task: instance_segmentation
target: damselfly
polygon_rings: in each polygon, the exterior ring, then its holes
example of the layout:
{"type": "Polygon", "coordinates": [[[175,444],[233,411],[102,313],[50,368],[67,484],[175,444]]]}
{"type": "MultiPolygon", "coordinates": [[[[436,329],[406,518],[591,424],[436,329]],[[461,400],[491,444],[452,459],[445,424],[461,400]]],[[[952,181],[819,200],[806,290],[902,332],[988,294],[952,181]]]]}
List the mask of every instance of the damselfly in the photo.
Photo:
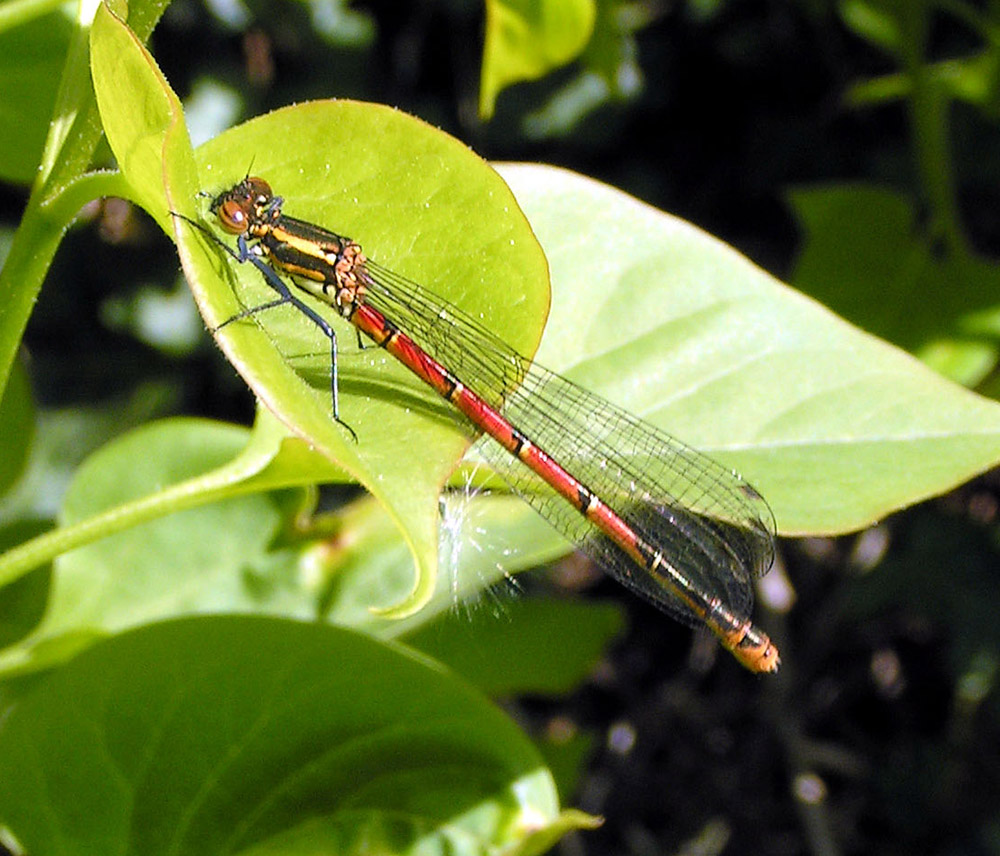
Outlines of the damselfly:
{"type": "Polygon", "coordinates": [[[254,264],[278,297],[235,317],[240,318],[286,303],[304,313],[330,341],[334,417],[338,420],[336,333],[328,320],[290,289],[278,270],[303,292],[330,306],[452,404],[475,428],[492,438],[485,451],[490,465],[555,528],[615,578],[686,624],[707,626],[743,665],[754,671],[771,672],[779,668],[778,650],[751,621],[752,579],[770,568],[774,554],[774,521],[765,500],[744,478],[658,429],[524,357],[487,329],[432,292],[368,259],[355,241],[281,212],[283,202],[260,177],[249,177],[215,197],[210,206],[225,231],[236,236],[235,250],[195,223],[238,261],[254,264]]]}

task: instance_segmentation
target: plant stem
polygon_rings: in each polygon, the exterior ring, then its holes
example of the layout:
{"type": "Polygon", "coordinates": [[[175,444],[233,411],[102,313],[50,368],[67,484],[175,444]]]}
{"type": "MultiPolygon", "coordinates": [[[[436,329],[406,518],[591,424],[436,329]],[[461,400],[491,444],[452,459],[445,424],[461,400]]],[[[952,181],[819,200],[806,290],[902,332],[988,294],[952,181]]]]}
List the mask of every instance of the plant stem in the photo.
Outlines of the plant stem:
{"type": "Polygon", "coordinates": [[[933,80],[925,58],[931,6],[927,0],[921,2],[900,4],[897,9],[897,20],[903,37],[901,41],[903,66],[912,83],[909,105],[918,175],[923,188],[929,213],[929,231],[933,241],[941,242],[946,253],[956,259],[968,256],[968,245],[959,219],[954,188],[954,171],[949,138],[949,97],[933,80]]]}

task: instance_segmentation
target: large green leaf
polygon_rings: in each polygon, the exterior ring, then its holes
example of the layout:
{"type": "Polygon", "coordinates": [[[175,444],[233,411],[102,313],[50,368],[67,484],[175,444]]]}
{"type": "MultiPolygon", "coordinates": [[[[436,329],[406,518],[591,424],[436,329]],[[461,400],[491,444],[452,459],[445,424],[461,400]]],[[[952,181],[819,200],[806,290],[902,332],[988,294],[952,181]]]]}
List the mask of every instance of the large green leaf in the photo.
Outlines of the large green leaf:
{"type": "Polygon", "coordinates": [[[554,304],[538,355],[540,360],[741,472],[768,497],[784,534],[841,533],[862,527],[892,511],[953,487],[1000,461],[1000,406],[941,378],[907,354],[847,324],[828,310],[784,285],[711,236],[613,189],[565,171],[533,166],[505,166],[502,170],[550,258],[554,304]]]}
{"type": "Polygon", "coordinates": [[[118,532],[103,524],[102,513],[126,516],[138,505],[175,485],[200,485],[199,480],[225,470],[247,445],[247,430],[202,420],[175,420],[153,423],[123,436],[89,457],[79,468],[66,494],[59,522],[63,532],[90,525],[97,540],[59,557],[44,619],[20,645],[3,653],[0,664],[6,670],[46,667],[101,636],[148,621],[197,612],[220,611],[263,611],[309,618],[314,612],[310,595],[278,568],[266,566],[266,551],[281,525],[281,514],[273,498],[265,493],[231,497],[201,508],[181,510],[118,532]]]}
{"type": "Polygon", "coordinates": [[[104,642],[38,683],[0,723],[0,822],[27,852],[60,856],[96,854],[341,853],[534,853],[539,839],[587,821],[571,813],[560,817],[552,779],[529,742],[505,716],[462,682],[424,659],[347,631],[274,619],[213,617],[153,625],[104,642]]]}
{"type": "MultiPolygon", "coordinates": [[[[534,349],[548,302],[546,261],[506,185],[487,165],[456,140],[411,117],[383,107],[342,101],[305,104],[269,114],[220,136],[198,150],[199,171],[208,190],[216,193],[241,179],[250,167],[285,198],[285,212],[358,239],[371,257],[432,288],[528,353],[534,349]]],[[[286,305],[220,328],[216,339],[266,406],[294,431],[341,466],[378,497],[405,534],[419,565],[413,593],[398,609],[408,613],[425,601],[433,589],[437,547],[437,499],[442,485],[468,442],[467,431],[446,404],[379,349],[356,350],[356,333],[330,309],[318,307],[338,327],[341,417],[359,437],[357,442],[331,418],[329,343],[319,330],[297,310],[286,305]]],[[[240,311],[275,299],[257,269],[237,263],[190,224],[179,224],[178,239],[185,270],[209,326],[217,327],[240,311]]]]}

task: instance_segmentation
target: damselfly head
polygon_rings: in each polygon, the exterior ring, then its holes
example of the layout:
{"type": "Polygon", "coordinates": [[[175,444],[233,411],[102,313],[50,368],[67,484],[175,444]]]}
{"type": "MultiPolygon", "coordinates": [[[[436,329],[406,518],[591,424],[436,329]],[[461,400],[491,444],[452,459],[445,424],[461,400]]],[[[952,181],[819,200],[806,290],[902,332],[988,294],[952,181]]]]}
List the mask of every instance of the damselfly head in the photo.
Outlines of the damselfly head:
{"type": "Polygon", "coordinates": [[[211,209],[219,219],[223,229],[231,234],[245,234],[255,222],[259,222],[268,210],[274,197],[270,186],[265,180],[258,177],[248,176],[233,187],[219,194],[212,202],[211,209]]]}

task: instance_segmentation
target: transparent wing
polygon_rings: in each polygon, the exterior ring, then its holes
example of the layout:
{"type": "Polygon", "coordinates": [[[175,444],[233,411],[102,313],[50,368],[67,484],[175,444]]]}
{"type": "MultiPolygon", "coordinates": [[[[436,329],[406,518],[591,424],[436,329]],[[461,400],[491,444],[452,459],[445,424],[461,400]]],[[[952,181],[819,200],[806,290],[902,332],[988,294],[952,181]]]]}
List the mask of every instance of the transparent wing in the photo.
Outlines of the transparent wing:
{"type": "MultiPolygon", "coordinates": [[[[644,540],[660,549],[687,585],[709,598],[719,598],[734,614],[749,617],[753,598],[752,579],[768,570],[774,558],[774,518],[764,499],[742,477],[689,446],[570,381],[528,360],[457,308],[418,285],[370,261],[366,264],[371,280],[364,299],[516,427],[621,516],[644,540]]],[[[478,447],[491,466],[555,528],[624,584],[687,623],[698,624],[697,616],[653,574],[637,564],[519,460],[485,437],[478,447]]]]}

